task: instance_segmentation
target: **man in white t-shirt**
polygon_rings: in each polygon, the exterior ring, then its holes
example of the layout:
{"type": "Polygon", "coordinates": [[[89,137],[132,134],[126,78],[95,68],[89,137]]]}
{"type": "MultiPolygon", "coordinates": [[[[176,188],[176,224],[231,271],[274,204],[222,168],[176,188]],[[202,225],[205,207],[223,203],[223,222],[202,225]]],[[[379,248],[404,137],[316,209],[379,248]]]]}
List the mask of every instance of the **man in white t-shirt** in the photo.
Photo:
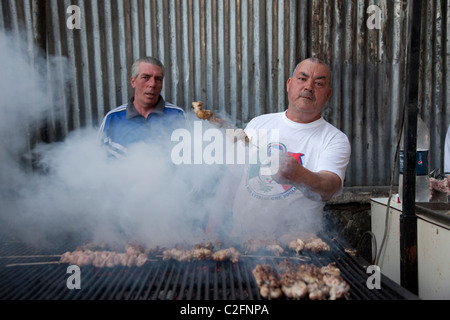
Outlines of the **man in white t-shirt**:
{"type": "Polygon", "coordinates": [[[346,168],[350,160],[351,148],[347,136],[324,119],[321,114],[323,107],[332,95],[330,70],[324,62],[316,58],[309,58],[298,64],[291,78],[287,80],[288,109],[284,112],[262,115],[250,121],[245,130],[251,141],[257,144],[258,151],[263,150],[269,155],[279,155],[276,173],[272,175],[262,174],[263,165],[249,163],[243,170],[232,173],[226,176],[219,187],[216,200],[207,227],[207,232],[212,233],[220,232],[231,222],[231,236],[254,238],[305,232],[318,233],[322,222],[324,203],[342,192],[346,168]],[[231,211],[232,219],[227,218],[227,211],[231,211]]]}

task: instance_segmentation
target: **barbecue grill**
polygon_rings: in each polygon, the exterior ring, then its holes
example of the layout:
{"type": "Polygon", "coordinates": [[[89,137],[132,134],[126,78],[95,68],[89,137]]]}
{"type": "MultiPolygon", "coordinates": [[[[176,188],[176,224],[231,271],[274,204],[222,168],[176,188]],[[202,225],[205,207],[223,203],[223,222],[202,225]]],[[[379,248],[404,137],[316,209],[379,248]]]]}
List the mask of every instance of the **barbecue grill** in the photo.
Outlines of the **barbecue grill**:
{"type": "Polygon", "coordinates": [[[0,300],[7,300],[262,300],[258,287],[252,274],[253,268],[258,264],[264,263],[275,264],[288,257],[295,263],[313,263],[318,266],[324,266],[332,262],[341,270],[341,275],[351,288],[345,299],[354,300],[395,300],[418,299],[416,296],[381,274],[381,289],[368,289],[367,280],[370,275],[366,271],[369,264],[337,237],[320,236],[329,244],[331,251],[317,253],[309,252],[300,255],[282,256],[254,255],[242,255],[236,264],[229,261],[219,262],[210,260],[185,262],[167,261],[160,259],[150,259],[141,267],[130,267],[98,268],[91,266],[80,267],[81,289],[68,289],[67,281],[71,274],[67,271],[69,264],[59,264],[59,255],[77,247],[66,243],[51,249],[37,249],[12,241],[4,242],[0,247],[0,300]]]}

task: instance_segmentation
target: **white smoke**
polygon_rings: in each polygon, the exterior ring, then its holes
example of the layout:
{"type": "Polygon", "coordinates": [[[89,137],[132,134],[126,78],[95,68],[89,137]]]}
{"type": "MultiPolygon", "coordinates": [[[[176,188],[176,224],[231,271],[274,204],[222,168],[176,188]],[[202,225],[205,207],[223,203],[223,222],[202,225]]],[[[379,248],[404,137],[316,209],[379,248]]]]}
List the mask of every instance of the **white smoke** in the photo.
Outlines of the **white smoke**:
{"type": "MultiPolygon", "coordinates": [[[[66,236],[75,237],[76,241],[115,242],[134,241],[150,245],[169,245],[179,242],[200,241],[204,236],[204,224],[208,214],[206,204],[223,172],[224,167],[199,165],[177,166],[170,160],[170,144],[161,149],[158,145],[137,144],[130,148],[126,156],[120,159],[109,157],[97,139],[97,129],[87,128],[73,132],[61,142],[34,145],[33,153],[36,157],[38,170],[27,169],[21,160],[27,153],[27,147],[37,125],[48,117],[49,104],[58,105],[53,99],[50,89],[60,87],[60,83],[52,83],[53,78],[46,75],[56,73],[55,67],[65,62],[63,58],[40,58],[30,62],[30,56],[36,56],[35,52],[29,52],[24,42],[0,31],[0,68],[3,74],[0,80],[1,99],[0,104],[0,173],[1,180],[0,199],[2,206],[0,215],[1,231],[13,234],[17,239],[41,246],[45,243],[66,236]]],[[[56,114],[63,114],[61,110],[56,110],[56,114]]]]}
{"type": "MultiPolygon", "coordinates": [[[[41,246],[53,241],[70,237],[77,243],[91,242],[138,242],[148,246],[168,246],[183,242],[191,244],[203,241],[209,237],[204,232],[208,217],[214,209],[228,214],[232,211],[233,200],[224,196],[231,189],[236,190],[238,183],[223,187],[214,198],[221,179],[229,168],[227,164],[207,165],[214,157],[184,165],[176,165],[171,157],[177,141],[169,141],[159,144],[138,143],[129,149],[125,157],[119,159],[110,157],[97,139],[98,133],[95,128],[84,128],[70,133],[63,141],[33,146],[33,153],[37,170],[31,170],[23,159],[29,155],[30,142],[40,124],[51,116],[65,116],[64,111],[57,108],[64,103],[56,98],[68,96],[54,88],[69,88],[70,79],[61,79],[56,77],[66,62],[63,57],[42,57],[41,53],[30,52],[24,42],[0,31],[0,69],[2,73],[0,80],[0,202],[2,206],[0,213],[0,237],[7,233],[22,241],[41,246]]],[[[200,155],[195,151],[210,150],[215,140],[226,144],[222,150],[226,153],[228,144],[236,145],[227,139],[226,135],[214,137],[215,129],[203,134],[214,127],[204,120],[198,136],[195,124],[187,134],[191,139],[192,157],[200,155]]],[[[264,225],[259,211],[249,208],[248,217],[264,225]]],[[[230,214],[221,222],[225,235],[233,222],[230,214]]],[[[239,155],[235,154],[233,159],[238,159],[239,155]]]]}
{"type": "MultiPolygon", "coordinates": [[[[6,230],[13,226],[11,219],[20,215],[19,203],[18,199],[25,189],[29,188],[29,176],[22,163],[23,157],[21,157],[28,149],[33,131],[47,115],[50,102],[47,85],[45,69],[47,65],[40,52],[31,50],[26,45],[22,38],[0,31],[0,68],[3,74],[0,78],[0,89],[1,93],[0,106],[0,200],[2,205],[0,219],[2,230],[6,230]]],[[[48,60],[50,66],[56,60],[48,60]]],[[[34,190],[28,189],[28,193],[34,190]]]]}

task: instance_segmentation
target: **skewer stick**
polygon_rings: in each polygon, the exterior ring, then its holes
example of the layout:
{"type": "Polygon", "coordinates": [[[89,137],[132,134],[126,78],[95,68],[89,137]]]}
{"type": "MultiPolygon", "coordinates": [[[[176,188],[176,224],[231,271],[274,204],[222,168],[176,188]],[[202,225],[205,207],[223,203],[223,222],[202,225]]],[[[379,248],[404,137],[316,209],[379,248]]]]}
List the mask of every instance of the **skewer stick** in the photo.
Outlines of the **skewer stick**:
{"type": "MultiPolygon", "coordinates": [[[[232,129],[233,127],[232,125],[225,120],[220,118],[217,118],[213,112],[209,110],[204,110],[203,108],[203,104],[200,100],[196,102],[192,102],[191,107],[192,108],[199,119],[206,120],[217,127],[221,128],[232,129]]],[[[245,141],[246,144],[250,143],[250,141],[249,137],[245,134],[244,130],[240,129],[242,132],[242,137],[237,139],[239,140],[241,139],[245,141]]]]}
{"type": "MultiPolygon", "coordinates": [[[[243,258],[254,258],[275,259],[284,259],[288,258],[292,260],[296,260],[304,262],[310,262],[312,259],[309,257],[300,255],[294,256],[285,256],[265,255],[254,255],[242,254],[238,257],[243,258]]],[[[193,259],[196,261],[215,261],[212,259],[198,259],[200,260],[193,259]]],[[[163,255],[156,255],[153,257],[159,258],[163,258],[163,255]]],[[[160,261],[158,260],[153,260],[156,261],[160,261]]],[[[175,260],[177,259],[172,259],[175,260]]]]}
{"type": "Polygon", "coordinates": [[[273,256],[267,255],[263,256],[257,255],[242,255],[239,257],[256,258],[265,258],[274,259],[272,258],[284,259],[288,258],[292,260],[297,260],[305,262],[308,262],[312,260],[310,257],[300,255],[291,257],[292,256],[273,256]]]}
{"type": "MultiPolygon", "coordinates": [[[[59,264],[69,264],[58,261],[49,261],[47,262],[40,262],[22,263],[18,263],[5,265],[5,267],[9,267],[24,266],[41,265],[59,264]]],[[[152,259],[147,259],[147,261],[145,262],[153,261],[155,262],[160,260],[152,259]]]]}
{"type": "Polygon", "coordinates": [[[6,256],[0,257],[0,259],[10,259],[27,258],[38,258],[55,257],[61,257],[61,255],[60,254],[56,254],[54,255],[33,255],[15,256],[6,256]]]}
{"type": "Polygon", "coordinates": [[[4,266],[6,267],[25,266],[36,265],[43,265],[56,264],[60,264],[60,262],[58,261],[50,261],[46,262],[40,262],[26,263],[22,263],[10,264],[4,266]]]}

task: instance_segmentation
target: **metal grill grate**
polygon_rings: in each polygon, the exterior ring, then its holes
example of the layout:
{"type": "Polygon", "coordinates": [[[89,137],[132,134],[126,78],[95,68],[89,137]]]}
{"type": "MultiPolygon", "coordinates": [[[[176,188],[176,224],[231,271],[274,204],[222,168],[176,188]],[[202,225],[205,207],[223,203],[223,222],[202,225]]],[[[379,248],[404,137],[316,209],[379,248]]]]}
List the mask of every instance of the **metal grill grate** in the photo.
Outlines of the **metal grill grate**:
{"type": "MultiPolygon", "coordinates": [[[[7,243],[0,247],[0,300],[261,300],[259,290],[251,272],[257,263],[270,263],[275,264],[286,257],[241,257],[239,263],[207,261],[184,262],[155,260],[149,261],[142,267],[96,268],[92,266],[81,267],[81,289],[69,290],[66,284],[69,275],[67,271],[68,264],[28,265],[21,264],[43,261],[43,257],[31,257],[30,254],[59,254],[68,250],[66,245],[64,250],[51,250],[44,253],[43,250],[33,250],[21,244],[7,243]]],[[[341,275],[349,284],[351,288],[347,298],[354,300],[380,300],[417,299],[417,297],[382,275],[381,289],[369,289],[366,284],[369,274],[367,274],[359,259],[348,254],[335,239],[328,240],[331,248],[330,252],[316,254],[310,253],[302,257],[309,262],[321,267],[333,261],[341,271],[341,275]]],[[[57,257],[48,257],[47,261],[59,261],[57,257]]],[[[295,257],[290,257],[295,261],[295,257]]]]}

